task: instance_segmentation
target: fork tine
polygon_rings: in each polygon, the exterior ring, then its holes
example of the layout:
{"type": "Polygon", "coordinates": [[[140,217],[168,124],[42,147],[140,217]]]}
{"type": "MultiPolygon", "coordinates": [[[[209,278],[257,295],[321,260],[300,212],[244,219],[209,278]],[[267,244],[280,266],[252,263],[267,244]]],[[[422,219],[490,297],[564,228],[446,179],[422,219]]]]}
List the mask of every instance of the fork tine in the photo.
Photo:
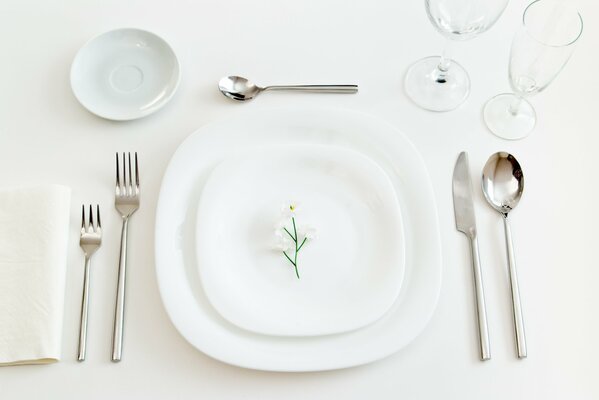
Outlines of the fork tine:
{"type": "MultiPolygon", "coordinates": [[[[125,154],[123,151],[122,156],[122,166],[120,171],[122,174],[122,183],[121,188],[124,190],[126,190],[127,183],[126,180],[126,163],[125,154]]],[[[120,193],[123,194],[123,192],[120,193]]]]}
{"type": "Polygon", "coordinates": [[[138,165],[138,161],[137,152],[135,152],[135,170],[136,186],[138,190],[139,188],[139,178],[138,165]]]}
{"type": "Polygon", "coordinates": [[[131,155],[129,151],[128,156],[128,168],[129,186],[130,194],[134,193],[133,192],[133,185],[132,176],[131,159],[131,155]]]}
{"type": "Polygon", "coordinates": [[[101,229],[101,225],[100,212],[99,205],[97,205],[97,225],[99,229],[101,229]]]}
{"type": "Polygon", "coordinates": [[[90,231],[94,231],[95,229],[94,222],[92,205],[90,203],[89,210],[89,229],[90,231]]]}
{"type": "Polygon", "coordinates": [[[120,195],[122,195],[126,194],[126,186],[127,184],[126,179],[126,175],[125,170],[126,172],[125,156],[123,152],[122,156],[121,163],[119,171],[120,177],[120,195]]]}
{"type": "Polygon", "coordinates": [[[84,230],[85,230],[85,205],[82,205],[82,216],[81,229],[84,230]]]}
{"type": "Polygon", "coordinates": [[[119,162],[118,151],[116,154],[116,185],[117,189],[120,189],[120,185],[119,168],[119,162]]]}

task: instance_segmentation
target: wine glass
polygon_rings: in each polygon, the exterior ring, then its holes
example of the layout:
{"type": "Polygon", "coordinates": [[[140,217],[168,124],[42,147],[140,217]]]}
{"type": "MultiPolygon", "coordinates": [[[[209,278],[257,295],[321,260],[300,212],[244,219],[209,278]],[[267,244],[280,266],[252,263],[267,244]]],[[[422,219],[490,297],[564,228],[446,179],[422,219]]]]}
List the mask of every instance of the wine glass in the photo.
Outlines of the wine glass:
{"type": "Polygon", "coordinates": [[[512,90],[516,93],[500,94],[490,99],[484,107],[483,114],[486,125],[494,134],[504,139],[515,140],[527,137],[536,124],[536,113],[533,107],[525,98],[540,92],[552,82],[567,63],[574,49],[575,44],[582,33],[583,23],[580,14],[566,1],[536,0],[525,9],[522,21],[522,26],[512,41],[509,64],[509,79],[512,90]]]}
{"type": "Polygon", "coordinates": [[[427,57],[416,62],[408,69],[405,79],[405,91],[412,101],[422,108],[433,111],[447,111],[457,108],[467,97],[470,90],[470,79],[465,69],[450,58],[448,49],[450,40],[461,41],[470,39],[487,30],[498,20],[509,0],[425,0],[425,7],[430,20],[440,33],[448,39],[445,49],[440,57],[436,56],[427,57]]]}

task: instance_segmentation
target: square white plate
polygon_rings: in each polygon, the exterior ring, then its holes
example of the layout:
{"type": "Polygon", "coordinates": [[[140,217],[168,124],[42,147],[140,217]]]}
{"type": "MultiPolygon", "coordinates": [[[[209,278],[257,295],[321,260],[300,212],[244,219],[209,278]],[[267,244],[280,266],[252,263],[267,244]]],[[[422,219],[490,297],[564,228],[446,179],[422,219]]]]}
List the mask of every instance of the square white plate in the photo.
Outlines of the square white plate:
{"type": "Polygon", "coordinates": [[[322,109],[253,109],[230,118],[204,126],[189,137],[174,154],[164,176],[157,206],[155,244],[157,280],[165,308],[176,328],[193,346],[212,357],[227,363],[248,368],[275,371],[311,371],[344,368],[372,362],[390,355],[408,344],[422,331],[430,319],[436,306],[441,284],[441,248],[437,212],[432,186],[422,158],[408,139],[394,127],[374,117],[356,112],[328,108],[322,109]],[[355,150],[374,160],[390,178],[399,202],[404,229],[405,271],[401,291],[393,305],[383,317],[364,328],[340,334],[310,337],[278,337],[253,333],[240,328],[224,319],[212,306],[204,293],[197,269],[195,230],[198,204],[206,181],[215,166],[233,153],[248,152],[259,146],[290,143],[331,145],[355,150]]]}
{"type": "Polygon", "coordinates": [[[291,144],[259,147],[240,154],[232,154],[215,168],[203,189],[198,210],[196,238],[199,273],[207,297],[216,310],[228,321],[247,330],[268,335],[287,336],[318,336],[351,331],[365,326],[379,319],[392,305],[399,294],[404,268],[403,234],[398,201],[389,177],[376,163],[356,151],[340,147],[311,144],[291,144]],[[315,235],[303,242],[307,224],[315,235]],[[300,249],[295,258],[295,238],[300,249]],[[284,245],[288,260],[280,247],[284,245]],[[296,211],[290,216],[291,204],[296,211]]]}

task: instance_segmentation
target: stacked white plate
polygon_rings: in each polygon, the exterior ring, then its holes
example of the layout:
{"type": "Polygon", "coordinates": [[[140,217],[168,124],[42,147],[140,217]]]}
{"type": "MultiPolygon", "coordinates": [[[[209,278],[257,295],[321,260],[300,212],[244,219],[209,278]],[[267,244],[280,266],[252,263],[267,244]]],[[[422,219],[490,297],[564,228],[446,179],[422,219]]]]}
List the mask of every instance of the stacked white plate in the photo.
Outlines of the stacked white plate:
{"type": "Polygon", "coordinates": [[[194,347],[223,362],[248,368],[277,371],[310,371],[342,368],[368,363],[391,354],[405,346],[423,330],[435,309],[441,282],[441,257],[437,214],[432,188],[424,163],[412,144],[393,127],[369,115],[334,109],[291,110],[279,109],[241,113],[236,117],[204,126],[192,135],[180,146],[170,163],[162,183],[156,218],[156,263],[159,286],[165,307],[176,328],[194,347]],[[293,233],[290,216],[281,217],[281,209],[293,204],[298,207],[294,218],[299,225],[310,225],[313,234],[298,254],[297,271],[280,249],[274,247],[276,229],[286,226],[293,233]]]}

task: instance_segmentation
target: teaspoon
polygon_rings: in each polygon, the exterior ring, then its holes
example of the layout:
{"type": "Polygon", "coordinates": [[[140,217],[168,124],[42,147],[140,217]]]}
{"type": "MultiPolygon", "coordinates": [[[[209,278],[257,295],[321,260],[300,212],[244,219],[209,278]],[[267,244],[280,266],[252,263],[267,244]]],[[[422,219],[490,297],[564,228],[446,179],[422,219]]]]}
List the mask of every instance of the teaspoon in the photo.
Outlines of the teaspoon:
{"type": "Polygon", "coordinates": [[[484,167],[482,177],[482,190],[488,203],[503,216],[508,262],[516,343],[518,358],[526,358],[527,353],[522,308],[520,298],[511,231],[508,222],[508,215],[517,205],[522,195],[524,187],[524,179],[520,165],[514,156],[506,152],[498,152],[491,156],[484,167]]]}
{"type": "Polygon", "coordinates": [[[247,79],[239,76],[229,76],[222,78],[219,82],[219,89],[225,96],[238,101],[247,101],[252,99],[257,96],[260,92],[270,90],[281,90],[306,91],[324,93],[358,93],[358,85],[298,85],[276,86],[269,86],[261,87],[256,85],[247,79]]]}

